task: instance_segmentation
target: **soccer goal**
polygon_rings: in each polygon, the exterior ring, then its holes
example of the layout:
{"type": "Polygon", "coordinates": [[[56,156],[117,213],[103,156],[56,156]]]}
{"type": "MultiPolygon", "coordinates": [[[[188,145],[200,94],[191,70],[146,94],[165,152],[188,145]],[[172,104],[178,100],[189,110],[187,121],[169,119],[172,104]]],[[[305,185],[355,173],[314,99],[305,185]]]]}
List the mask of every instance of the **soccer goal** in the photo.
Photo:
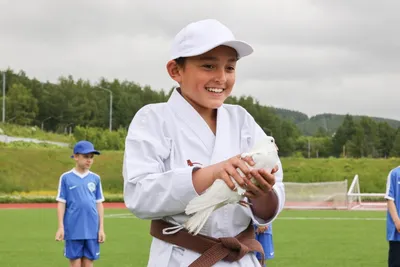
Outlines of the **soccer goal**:
{"type": "Polygon", "coordinates": [[[308,183],[288,182],[284,182],[286,195],[285,208],[290,209],[347,209],[347,192],[348,186],[347,179],[343,181],[321,182],[308,183]]]}
{"type": "Polygon", "coordinates": [[[370,210],[381,210],[386,208],[386,201],[384,197],[386,195],[383,193],[361,193],[360,188],[359,176],[355,175],[348,191],[347,196],[347,201],[348,209],[354,209],[361,210],[359,209],[370,210]]]}

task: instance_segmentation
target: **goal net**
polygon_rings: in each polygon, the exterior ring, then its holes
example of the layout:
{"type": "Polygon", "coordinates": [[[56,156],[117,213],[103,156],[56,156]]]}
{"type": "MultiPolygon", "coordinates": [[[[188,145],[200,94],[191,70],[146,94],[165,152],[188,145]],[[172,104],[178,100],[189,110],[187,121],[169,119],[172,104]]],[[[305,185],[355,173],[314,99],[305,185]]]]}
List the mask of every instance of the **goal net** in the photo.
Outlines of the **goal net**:
{"type": "Polygon", "coordinates": [[[359,176],[355,175],[348,191],[347,195],[348,209],[380,210],[386,209],[386,201],[384,197],[386,195],[383,193],[361,193],[360,188],[359,176]]]}
{"type": "Polygon", "coordinates": [[[347,194],[348,184],[346,179],[345,181],[321,182],[309,183],[285,182],[286,201],[285,208],[292,209],[347,209],[347,194]]]}

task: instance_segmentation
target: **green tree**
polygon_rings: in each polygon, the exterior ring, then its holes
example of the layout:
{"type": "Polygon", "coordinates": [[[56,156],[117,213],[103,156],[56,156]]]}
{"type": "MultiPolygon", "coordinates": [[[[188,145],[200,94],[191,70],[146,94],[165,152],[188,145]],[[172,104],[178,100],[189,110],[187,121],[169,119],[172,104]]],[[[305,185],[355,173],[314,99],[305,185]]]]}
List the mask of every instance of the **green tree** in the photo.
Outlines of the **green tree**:
{"type": "Polygon", "coordinates": [[[355,134],[356,128],[353,118],[351,115],[347,114],[345,117],[343,122],[336,132],[333,137],[332,144],[332,151],[334,156],[340,156],[343,150],[343,146],[345,146],[347,142],[351,140],[352,139],[354,134],[355,134]]]}
{"type": "Polygon", "coordinates": [[[21,84],[13,84],[10,88],[7,94],[6,113],[9,118],[11,117],[12,121],[15,123],[23,125],[30,125],[35,118],[38,112],[37,99],[33,97],[31,91],[21,84]]]}
{"type": "Polygon", "coordinates": [[[367,156],[367,148],[365,144],[365,135],[363,129],[360,124],[357,124],[355,128],[355,133],[354,133],[352,138],[346,142],[346,145],[348,156],[350,156],[358,158],[367,156]]]}
{"type": "Polygon", "coordinates": [[[364,141],[363,143],[365,156],[372,157],[378,157],[379,155],[379,149],[378,151],[379,143],[378,128],[376,122],[371,119],[371,118],[364,116],[362,116],[360,121],[359,123],[363,131],[364,135],[364,141]]]}
{"type": "Polygon", "coordinates": [[[400,157],[400,131],[398,128],[397,133],[394,140],[393,146],[391,150],[390,155],[392,157],[400,157]]]}
{"type": "Polygon", "coordinates": [[[394,141],[396,136],[396,130],[390,126],[387,122],[380,122],[378,125],[378,133],[379,139],[378,150],[381,157],[386,157],[390,155],[390,152],[393,146],[394,141]]]}
{"type": "Polygon", "coordinates": [[[328,132],[324,129],[326,128],[321,127],[320,126],[314,136],[315,137],[326,137],[328,136],[328,132]]]}

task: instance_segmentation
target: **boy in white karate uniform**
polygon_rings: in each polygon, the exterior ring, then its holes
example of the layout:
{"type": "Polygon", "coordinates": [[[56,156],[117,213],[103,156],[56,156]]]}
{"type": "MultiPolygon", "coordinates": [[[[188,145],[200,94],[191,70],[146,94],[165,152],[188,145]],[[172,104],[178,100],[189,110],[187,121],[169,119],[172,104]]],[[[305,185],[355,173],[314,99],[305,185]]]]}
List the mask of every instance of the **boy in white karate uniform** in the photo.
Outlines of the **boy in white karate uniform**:
{"type": "MultiPolygon", "coordinates": [[[[233,252],[211,263],[204,259],[203,254],[168,240],[163,235],[162,231],[156,232],[162,221],[171,225],[182,225],[189,217],[183,212],[190,200],[204,192],[217,179],[223,179],[231,189],[235,190],[231,177],[246,188],[245,199],[252,204],[248,207],[237,204],[228,204],[214,211],[200,232],[200,236],[214,238],[213,242],[222,237],[234,237],[251,229],[254,238],[254,230],[252,224],[265,225],[273,221],[283,208],[285,196],[284,192],[282,167],[280,163],[271,173],[261,170],[254,170],[250,172],[244,163],[254,164],[250,158],[241,159],[239,154],[249,151],[256,142],[266,135],[247,111],[238,105],[228,105],[223,103],[231,93],[235,82],[235,72],[237,60],[254,52],[249,44],[236,40],[231,31],[217,20],[207,19],[189,24],[177,34],[173,43],[171,59],[166,65],[169,76],[179,84],[179,88],[175,89],[167,103],[150,104],[140,109],[133,118],[126,139],[123,167],[125,204],[137,217],[152,220],[152,232],[153,238],[148,266],[166,267],[183,266],[261,266],[254,252],[246,253],[233,252]],[[253,177],[261,184],[257,187],[249,181],[249,177],[253,177]],[[238,167],[247,177],[239,176],[238,167]],[[190,265],[196,260],[202,262],[197,265],[190,265]]],[[[188,234],[186,244],[194,244],[201,242],[188,234]]],[[[170,236],[172,238],[184,235],[186,230],[182,230],[170,236]]]]}

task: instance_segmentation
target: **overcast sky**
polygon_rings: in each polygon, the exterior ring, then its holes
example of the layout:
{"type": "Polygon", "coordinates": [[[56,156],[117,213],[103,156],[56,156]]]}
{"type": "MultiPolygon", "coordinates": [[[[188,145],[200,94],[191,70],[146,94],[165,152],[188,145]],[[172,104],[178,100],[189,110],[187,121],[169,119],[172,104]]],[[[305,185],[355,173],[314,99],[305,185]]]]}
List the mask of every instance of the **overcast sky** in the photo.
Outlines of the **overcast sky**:
{"type": "Polygon", "coordinates": [[[233,95],[250,94],[266,105],[300,111],[310,116],[321,113],[329,113],[363,115],[400,119],[400,15],[400,1],[379,0],[258,0],[204,0],[200,1],[178,0],[92,0],[74,0],[66,1],[44,0],[0,0],[0,71],[9,67],[16,71],[24,70],[28,76],[44,81],[55,81],[61,76],[71,75],[76,79],[80,78],[96,82],[101,78],[127,80],[150,86],[154,89],[168,89],[175,85],[167,74],[165,67],[169,57],[170,45],[175,34],[189,22],[207,18],[216,18],[232,29],[237,38],[251,43],[255,50],[254,54],[239,61],[237,68],[237,81],[233,95]]]}

